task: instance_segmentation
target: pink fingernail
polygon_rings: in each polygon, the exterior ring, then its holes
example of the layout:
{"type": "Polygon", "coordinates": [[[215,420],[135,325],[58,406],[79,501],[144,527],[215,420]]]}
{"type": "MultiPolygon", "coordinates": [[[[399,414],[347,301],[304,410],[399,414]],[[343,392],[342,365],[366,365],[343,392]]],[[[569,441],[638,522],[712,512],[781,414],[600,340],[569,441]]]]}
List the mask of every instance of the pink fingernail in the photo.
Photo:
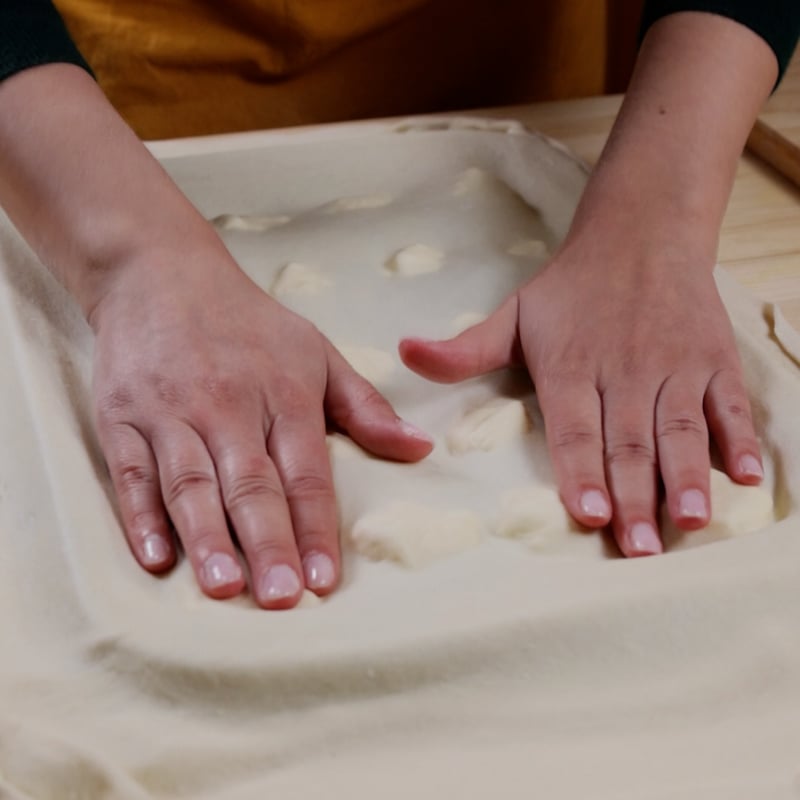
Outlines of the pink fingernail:
{"type": "Polygon", "coordinates": [[[759,479],[763,479],[764,475],[763,467],[755,456],[747,454],[740,459],[739,464],[740,471],[745,475],[750,477],[754,477],[759,479]]]}
{"type": "Polygon", "coordinates": [[[278,601],[296,596],[302,589],[298,574],[290,567],[284,564],[280,564],[270,568],[262,578],[260,595],[264,601],[278,601]]]}
{"type": "Polygon", "coordinates": [[[610,515],[611,511],[609,503],[604,494],[598,490],[588,490],[581,495],[581,510],[587,516],[602,519],[607,519],[610,515]]]}
{"type": "Polygon", "coordinates": [[[327,555],[320,553],[315,553],[306,557],[303,563],[306,585],[309,590],[322,590],[331,588],[334,584],[336,578],[334,565],[332,561],[327,555]]]}
{"type": "Polygon", "coordinates": [[[635,555],[653,555],[663,553],[663,548],[659,535],[653,526],[648,523],[641,522],[633,525],[629,533],[629,539],[631,547],[635,555]]]}
{"type": "Polygon", "coordinates": [[[203,573],[204,581],[208,587],[213,589],[236,583],[242,579],[242,571],[240,566],[237,561],[227,554],[223,553],[214,553],[205,562],[203,566],[203,573]]]}
{"type": "Polygon", "coordinates": [[[164,537],[158,534],[149,534],[144,538],[142,550],[144,562],[149,565],[158,565],[162,564],[168,560],[170,556],[170,548],[164,537]]]}
{"type": "Polygon", "coordinates": [[[400,425],[401,431],[407,436],[429,444],[434,444],[434,440],[425,432],[407,421],[401,420],[400,425]]]}
{"type": "Polygon", "coordinates": [[[679,508],[679,515],[681,518],[694,519],[705,519],[708,515],[708,507],[705,496],[699,489],[690,489],[685,491],[681,494],[679,508]]]}

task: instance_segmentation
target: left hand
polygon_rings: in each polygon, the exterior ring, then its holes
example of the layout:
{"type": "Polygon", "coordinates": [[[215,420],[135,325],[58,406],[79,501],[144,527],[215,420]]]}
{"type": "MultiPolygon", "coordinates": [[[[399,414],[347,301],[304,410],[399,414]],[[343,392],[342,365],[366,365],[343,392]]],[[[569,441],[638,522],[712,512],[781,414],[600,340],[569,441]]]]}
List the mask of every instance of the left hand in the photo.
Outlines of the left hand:
{"type": "Polygon", "coordinates": [[[710,264],[698,264],[694,258],[634,253],[622,237],[584,236],[569,240],[538,275],[507,299],[488,319],[446,342],[405,339],[400,346],[401,357],[412,370],[438,382],[454,382],[523,362],[534,381],[562,500],[570,514],[582,524],[596,529],[610,523],[620,550],[628,557],[662,552],[657,525],[659,481],[663,481],[669,514],[681,529],[703,528],[710,519],[709,472],[709,433],[716,439],[728,474],[739,483],[759,483],[763,472],[732,329],[714,282],[710,264]]]}

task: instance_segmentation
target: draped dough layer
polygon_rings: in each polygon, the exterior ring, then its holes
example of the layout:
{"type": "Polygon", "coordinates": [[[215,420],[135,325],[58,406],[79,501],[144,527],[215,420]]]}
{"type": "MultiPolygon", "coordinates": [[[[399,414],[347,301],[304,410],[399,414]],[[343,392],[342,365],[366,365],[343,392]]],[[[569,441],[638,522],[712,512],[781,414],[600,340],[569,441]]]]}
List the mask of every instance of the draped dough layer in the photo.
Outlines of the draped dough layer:
{"type": "Polygon", "coordinates": [[[340,504],[346,576],[342,588],[326,601],[283,614],[260,611],[247,596],[225,603],[203,598],[185,561],[168,577],[156,580],[136,567],[121,533],[114,498],[92,426],[89,387],[93,341],[73,305],[4,220],[0,228],[0,718],[0,797],[21,800],[79,797],[88,800],[253,800],[264,797],[499,798],[785,800],[796,797],[800,757],[800,372],[775,335],[771,316],[720,273],[717,280],[734,324],[768,466],[764,490],[722,486],[714,531],[660,557],[625,562],[601,533],[578,530],[560,510],[534,392],[522,374],[504,373],[450,387],[430,385],[402,368],[395,351],[400,335],[446,336],[484,317],[513,287],[533,273],[564,234],[585,179],[585,169],[561,148],[512,124],[452,120],[165,143],[156,152],[257,284],[313,320],[408,417],[437,437],[432,456],[416,466],[380,463],[338,435],[329,441],[340,504]]]}

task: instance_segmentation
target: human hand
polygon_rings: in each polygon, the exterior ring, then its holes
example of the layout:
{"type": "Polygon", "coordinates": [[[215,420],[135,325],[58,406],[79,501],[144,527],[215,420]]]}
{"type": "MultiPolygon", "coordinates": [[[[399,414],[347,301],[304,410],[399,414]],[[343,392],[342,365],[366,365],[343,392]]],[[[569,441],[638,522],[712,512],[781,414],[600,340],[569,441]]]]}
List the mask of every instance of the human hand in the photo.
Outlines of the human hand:
{"type": "Polygon", "coordinates": [[[241,593],[247,583],[231,538],[235,534],[247,561],[254,598],[264,608],[294,607],[305,586],[318,594],[330,593],[338,583],[340,567],[336,506],[325,439],[326,417],[374,454],[403,461],[419,460],[431,450],[431,440],[397,418],[387,401],[355,372],[312,325],[275,302],[246,277],[217,240],[175,257],[149,254],[117,270],[113,285],[89,316],[96,333],[94,393],[98,434],[118,497],[125,534],[137,561],[152,573],[171,568],[177,556],[170,519],[204,592],[218,599],[241,593]]]}
{"type": "Polygon", "coordinates": [[[578,522],[594,529],[609,524],[626,557],[662,552],[657,526],[659,481],[663,481],[669,515],[680,528],[690,530],[706,526],[710,516],[709,475],[709,431],[717,442],[728,474],[741,483],[758,484],[763,472],[732,330],[709,267],[689,257],[680,260],[646,256],[638,260],[617,245],[579,237],[568,242],[536,277],[514,294],[485,321],[444,343],[407,339],[400,344],[401,357],[410,368],[434,381],[453,382],[523,362],[532,376],[543,415],[550,454],[564,505],[578,522]]]}

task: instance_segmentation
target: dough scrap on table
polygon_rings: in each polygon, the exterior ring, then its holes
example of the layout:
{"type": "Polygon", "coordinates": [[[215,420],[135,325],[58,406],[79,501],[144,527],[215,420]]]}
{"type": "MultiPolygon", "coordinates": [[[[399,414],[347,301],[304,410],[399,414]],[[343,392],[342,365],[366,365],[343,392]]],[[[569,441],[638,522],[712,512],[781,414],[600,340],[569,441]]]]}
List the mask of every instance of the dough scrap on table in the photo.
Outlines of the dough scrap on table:
{"type": "Polygon", "coordinates": [[[392,203],[394,199],[392,195],[385,193],[378,193],[366,195],[356,196],[340,198],[329,203],[323,209],[325,213],[336,213],[361,210],[373,209],[386,207],[392,203]]]}
{"type": "Polygon", "coordinates": [[[396,502],[381,509],[368,513],[357,520],[350,531],[349,538],[357,552],[372,560],[389,560],[410,568],[419,568],[431,562],[478,545],[483,537],[483,522],[476,513],[463,509],[443,509],[410,502],[396,502]]]}
{"type": "Polygon", "coordinates": [[[350,345],[346,344],[342,345],[337,344],[336,348],[356,372],[371,383],[376,384],[383,383],[389,379],[394,372],[396,363],[394,358],[389,352],[368,346],[350,345]]]}
{"type": "Polygon", "coordinates": [[[661,509],[661,529],[664,546],[668,550],[687,549],[754,532],[766,527],[776,521],[773,495],[767,490],[758,486],[748,486],[735,483],[722,471],[712,469],[710,482],[712,518],[708,526],[697,531],[683,531],[677,528],[670,518],[664,503],[661,509]]]}
{"type": "Polygon", "coordinates": [[[519,399],[497,397],[468,412],[447,432],[445,439],[449,452],[454,455],[463,454],[474,450],[491,451],[509,443],[523,436],[532,430],[533,424],[524,403],[519,399]]]}
{"type": "Polygon", "coordinates": [[[493,534],[505,538],[522,540],[533,550],[544,553],[550,553],[562,550],[575,533],[584,538],[587,530],[574,521],[566,510],[556,490],[545,486],[528,486],[509,490],[502,495],[500,502],[500,511],[493,527],[493,534]]]}
{"type": "Polygon", "coordinates": [[[786,353],[793,358],[796,363],[800,366],[800,332],[794,327],[789,322],[777,302],[772,304],[773,324],[773,333],[782,346],[786,353]]]}
{"type": "Polygon", "coordinates": [[[290,262],[281,268],[270,289],[270,293],[277,296],[289,294],[315,294],[329,288],[333,285],[331,280],[317,268],[298,262],[290,262]]]}
{"type": "Polygon", "coordinates": [[[444,253],[434,248],[424,244],[415,244],[400,250],[391,257],[386,263],[386,269],[391,273],[407,277],[412,277],[437,271],[441,269],[444,258],[444,253]]]}
{"type": "Polygon", "coordinates": [[[544,241],[537,239],[530,239],[516,241],[508,247],[506,251],[509,255],[528,258],[543,258],[549,255],[548,247],[544,241]]]}
{"type": "Polygon", "coordinates": [[[491,183],[495,180],[487,171],[479,167],[469,167],[459,175],[452,189],[452,195],[458,197],[472,193],[481,189],[491,183]]]}
{"type": "Polygon", "coordinates": [[[217,227],[224,230],[255,231],[265,231],[288,224],[291,220],[291,217],[284,215],[251,215],[221,214],[210,221],[217,227]]]}
{"type": "Polygon", "coordinates": [[[456,334],[460,333],[486,320],[487,316],[484,312],[466,311],[456,316],[451,322],[450,326],[452,331],[456,334]]]}

